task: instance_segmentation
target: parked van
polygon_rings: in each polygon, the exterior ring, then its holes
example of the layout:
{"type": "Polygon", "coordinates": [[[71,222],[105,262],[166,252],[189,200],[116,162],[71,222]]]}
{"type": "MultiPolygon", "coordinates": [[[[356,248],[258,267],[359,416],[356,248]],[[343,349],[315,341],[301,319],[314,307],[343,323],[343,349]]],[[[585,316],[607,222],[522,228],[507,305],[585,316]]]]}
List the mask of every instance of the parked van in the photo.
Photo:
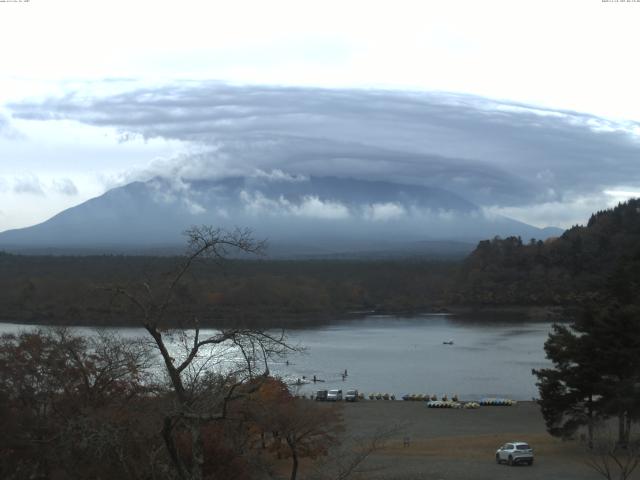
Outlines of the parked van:
{"type": "Polygon", "coordinates": [[[335,390],[331,390],[328,392],[326,400],[329,401],[341,401],[342,399],[342,390],[333,389],[335,390]]]}

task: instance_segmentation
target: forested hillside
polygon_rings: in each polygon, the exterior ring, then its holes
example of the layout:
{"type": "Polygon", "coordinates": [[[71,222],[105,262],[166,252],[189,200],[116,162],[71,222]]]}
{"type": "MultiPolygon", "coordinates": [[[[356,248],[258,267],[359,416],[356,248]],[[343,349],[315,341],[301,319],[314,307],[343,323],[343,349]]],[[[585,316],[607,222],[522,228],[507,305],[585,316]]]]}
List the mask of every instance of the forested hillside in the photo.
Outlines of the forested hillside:
{"type": "Polygon", "coordinates": [[[568,230],[560,237],[543,242],[534,240],[525,243],[518,237],[482,241],[463,264],[448,296],[448,302],[462,304],[489,305],[570,305],[590,297],[595,297],[614,291],[616,296],[634,297],[640,292],[640,199],[634,199],[609,210],[600,211],[592,215],[587,226],[576,226],[568,230]]]}
{"type": "MultiPolygon", "coordinates": [[[[202,261],[195,265],[178,292],[173,314],[175,319],[196,314],[203,324],[214,325],[237,323],[274,326],[304,324],[325,318],[366,311],[389,312],[422,311],[442,305],[447,284],[459,262],[416,259],[410,260],[332,260],[298,261],[229,260],[224,262],[202,261]]],[[[55,324],[60,325],[137,325],[128,312],[112,301],[112,287],[148,284],[159,289],[183,259],[172,257],[90,256],[28,256],[0,254],[0,321],[55,324]]]]}

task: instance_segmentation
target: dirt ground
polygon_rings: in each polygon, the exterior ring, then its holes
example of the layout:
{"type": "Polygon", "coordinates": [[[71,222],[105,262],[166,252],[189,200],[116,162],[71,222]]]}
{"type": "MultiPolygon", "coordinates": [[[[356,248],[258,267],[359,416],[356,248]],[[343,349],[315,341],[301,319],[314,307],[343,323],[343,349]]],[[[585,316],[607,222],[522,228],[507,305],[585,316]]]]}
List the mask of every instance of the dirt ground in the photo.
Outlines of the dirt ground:
{"type": "MultiPolygon", "coordinates": [[[[382,401],[364,401],[342,404],[346,426],[345,437],[371,437],[380,429],[396,428],[385,443],[385,447],[373,454],[367,461],[367,466],[372,471],[362,478],[372,479],[441,480],[455,479],[462,480],[538,479],[585,480],[604,478],[587,466],[585,462],[585,447],[578,442],[562,442],[547,434],[538,406],[531,402],[522,402],[514,406],[492,407],[483,407],[473,410],[429,409],[424,402],[382,401]],[[508,441],[527,441],[535,450],[535,461],[533,466],[516,466],[498,465],[495,461],[495,449],[508,441]]],[[[638,471],[633,479],[640,478],[638,471]]]]}

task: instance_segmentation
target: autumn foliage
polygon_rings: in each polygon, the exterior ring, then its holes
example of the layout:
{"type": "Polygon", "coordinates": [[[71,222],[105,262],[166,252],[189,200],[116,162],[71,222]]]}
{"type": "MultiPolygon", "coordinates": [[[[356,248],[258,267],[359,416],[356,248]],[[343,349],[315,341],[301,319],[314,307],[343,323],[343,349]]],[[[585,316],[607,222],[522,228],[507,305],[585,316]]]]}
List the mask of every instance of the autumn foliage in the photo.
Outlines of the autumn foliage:
{"type": "MultiPolygon", "coordinates": [[[[105,335],[81,337],[62,330],[7,334],[0,337],[0,421],[4,430],[0,440],[0,479],[83,479],[87,478],[158,479],[178,479],[160,432],[163,420],[173,404],[171,391],[156,378],[157,356],[143,344],[105,335]]],[[[204,452],[203,479],[249,479],[289,464],[297,469],[299,459],[327,455],[330,445],[336,445],[341,423],[340,413],[329,406],[294,398],[281,380],[268,377],[255,379],[256,385],[246,384],[248,394],[231,403],[226,418],[202,423],[201,430],[204,452]]],[[[191,436],[186,426],[177,424],[174,432],[178,453],[187,466],[191,457],[191,436]]]]}

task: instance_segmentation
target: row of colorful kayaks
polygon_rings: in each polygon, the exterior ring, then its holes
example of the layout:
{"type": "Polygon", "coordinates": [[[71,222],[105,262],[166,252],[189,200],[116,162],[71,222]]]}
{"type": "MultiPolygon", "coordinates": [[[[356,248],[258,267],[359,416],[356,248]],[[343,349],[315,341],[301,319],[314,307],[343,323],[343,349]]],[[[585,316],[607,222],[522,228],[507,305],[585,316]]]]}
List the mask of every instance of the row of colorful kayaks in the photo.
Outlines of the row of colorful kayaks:
{"type": "Polygon", "coordinates": [[[504,398],[484,398],[477,402],[467,402],[449,401],[429,400],[427,403],[427,407],[432,408],[462,408],[473,409],[478,408],[481,406],[514,406],[517,402],[513,400],[504,398]]]}
{"type": "MultiPolygon", "coordinates": [[[[422,394],[406,394],[401,398],[405,401],[438,401],[438,397],[436,395],[422,394]]],[[[441,401],[445,402],[450,401],[446,395],[442,397],[441,401]]],[[[456,402],[459,400],[456,394],[451,399],[451,401],[456,402]]]]}
{"type": "Polygon", "coordinates": [[[482,398],[479,403],[483,406],[511,406],[516,404],[517,402],[513,400],[505,398],[482,398]]]}
{"type": "MultiPolygon", "coordinates": [[[[450,400],[446,395],[439,399],[436,395],[420,394],[406,394],[401,397],[405,401],[425,401],[429,403],[433,403],[435,405],[444,404],[446,405],[460,403],[475,403],[473,402],[462,402],[458,400],[458,396],[454,395],[450,400]]],[[[511,406],[516,404],[517,402],[511,399],[505,398],[500,398],[489,397],[481,399],[479,402],[475,402],[482,406],[511,406]]]]}
{"type": "Polygon", "coordinates": [[[440,401],[436,400],[434,401],[430,400],[426,404],[428,408],[442,408],[465,409],[475,409],[480,408],[480,404],[476,402],[468,402],[446,401],[440,401]]]}
{"type": "MultiPolygon", "coordinates": [[[[407,401],[422,401],[426,402],[428,408],[457,408],[474,409],[483,406],[511,406],[516,404],[517,402],[511,399],[503,398],[484,398],[477,402],[466,402],[458,401],[457,395],[454,395],[450,401],[445,395],[440,401],[435,395],[421,394],[406,394],[402,396],[402,400],[407,401]]],[[[385,393],[371,393],[365,396],[363,393],[359,393],[359,399],[363,401],[366,397],[370,400],[396,400],[395,394],[385,393]]],[[[305,394],[300,398],[306,398],[305,394]]]]}

